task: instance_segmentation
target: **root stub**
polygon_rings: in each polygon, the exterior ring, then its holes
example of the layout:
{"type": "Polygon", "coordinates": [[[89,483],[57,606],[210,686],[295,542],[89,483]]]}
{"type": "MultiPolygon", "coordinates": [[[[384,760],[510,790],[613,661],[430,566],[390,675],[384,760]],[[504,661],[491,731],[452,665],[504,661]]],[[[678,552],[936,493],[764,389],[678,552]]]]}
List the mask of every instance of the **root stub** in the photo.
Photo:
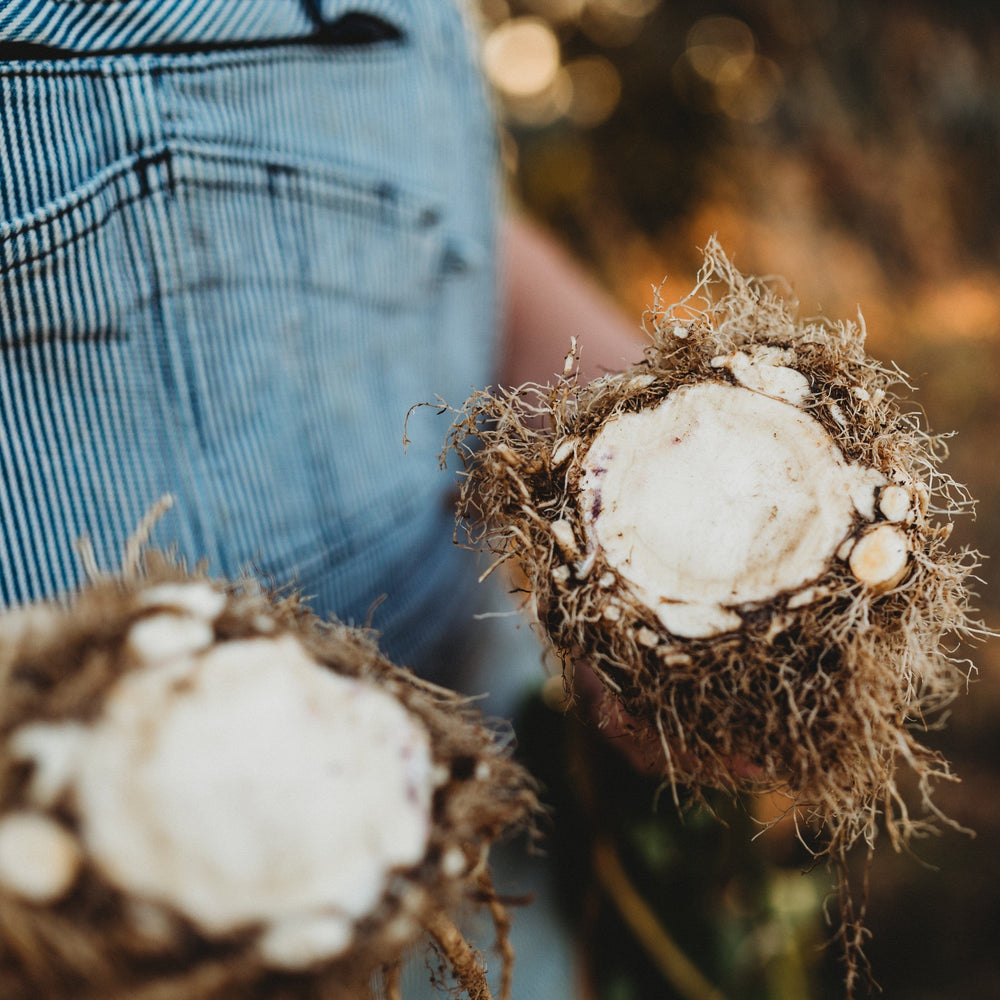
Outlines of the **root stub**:
{"type": "Polygon", "coordinates": [[[492,1000],[492,996],[483,970],[472,948],[452,921],[441,913],[437,913],[430,916],[424,923],[428,932],[436,942],[449,962],[456,978],[469,1000],[492,1000]]]}
{"type": "Polygon", "coordinates": [[[907,570],[908,558],[908,543],[906,535],[898,528],[892,525],[882,525],[867,533],[855,544],[850,554],[849,563],[852,572],[858,580],[878,590],[886,590],[901,581],[907,570]]]}

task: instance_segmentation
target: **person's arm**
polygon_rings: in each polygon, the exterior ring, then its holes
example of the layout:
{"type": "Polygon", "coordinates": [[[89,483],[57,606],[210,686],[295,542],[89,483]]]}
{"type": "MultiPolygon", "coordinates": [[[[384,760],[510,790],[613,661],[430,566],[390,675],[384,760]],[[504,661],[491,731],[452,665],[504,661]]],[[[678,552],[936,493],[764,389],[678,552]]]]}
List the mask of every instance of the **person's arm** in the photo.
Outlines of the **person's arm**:
{"type": "Polygon", "coordinates": [[[632,323],[606,292],[561,247],[536,224],[522,216],[510,213],[504,220],[501,241],[503,277],[502,298],[504,337],[499,376],[503,384],[517,386],[529,381],[549,383],[562,369],[573,336],[579,340],[580,372],[584,380],[626,368],[641,358],[643,339],[638,320],[632,323]]]}
{"type": "MultiPolygon", "coordinates": [[[[524,216],[510,215],[503,222],[501,251],[504,280],[502,296],[504,339],[500,371],[501,384],[518,387],[526,382],[549,383],[562,371],[572,337],[577,337],[581,378],[585,381],[603,374],[623,370],[640,359],[645,339],[638,322],[632,324],[619,306],[552,237],[524,216]]],[[[576,692],[595,721],[603,721],[602,730],[638,769],[659,773],[661,761],[625,736],[625,720],[602,684],[582,660],[575,665],[576,692]]]]}

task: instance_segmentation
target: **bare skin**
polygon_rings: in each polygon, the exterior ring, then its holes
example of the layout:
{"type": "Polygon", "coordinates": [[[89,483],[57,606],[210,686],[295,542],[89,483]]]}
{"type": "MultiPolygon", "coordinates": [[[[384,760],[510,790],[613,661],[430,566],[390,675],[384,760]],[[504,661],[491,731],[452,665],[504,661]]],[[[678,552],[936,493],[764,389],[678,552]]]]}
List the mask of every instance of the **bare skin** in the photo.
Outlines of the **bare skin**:
{"type": "MultiPolygon", "coordinates": [[[[548,383],[561,371],[573,337],[577,337],[580,353],[580,377],[586,380],[626,368],[641,358],[644,338],[639,328],[575,259],[538,225],[522,215],[510,214],[504,220],[501,235],[501,257],[503,272],[502,298],[504,319],[504,338],[500,362],[502,383],[515,386],[529,382],[548,383]]],[[[576,665],[577,692],[595,719],[610,717],[604,731],[639,770],[658,770],[656,764],[650,762],[648,750],[642,750],[625,735],[624,721],[603,709],[607,692],[585,664],[576,665]]]]}
{"type": "Polygon", "coordinates": [[[500,365],[502,383],[516,386],[530,381],[545,384],[561,371],[572,337],[576,337],[580,346],[581,376],[585,381],[610,371],[620,371],[641,359],[644,338],[637,324],[631,321],[603,288],[553,238],[524,216],[511,214],[504,221],[501,234],[503,333],[504,337],[500,365]]]}

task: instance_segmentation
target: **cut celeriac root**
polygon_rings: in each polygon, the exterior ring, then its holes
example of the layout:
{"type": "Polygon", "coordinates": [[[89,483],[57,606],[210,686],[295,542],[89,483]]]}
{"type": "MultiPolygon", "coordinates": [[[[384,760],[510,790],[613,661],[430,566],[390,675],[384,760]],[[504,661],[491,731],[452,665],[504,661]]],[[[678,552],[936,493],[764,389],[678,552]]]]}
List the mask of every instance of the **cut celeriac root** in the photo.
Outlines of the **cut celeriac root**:
{"type": "Polygon", "coordinates": [[[80,592],[67,610],[45,606],[0,617],[0,912],[0,998],[43,995],[51,1000],[131,997],[149,989],[194,1000],[242,996],[368,998],[372,971],[395,963],[427,933],[452,961],[459,985],[486,998],[482,969],[470,967],[468,944],[448,954],[448,941],[461,940],[448,911],[470,896],[499,913],[484,867],[489,846],[503,831],[529,822],[535,804],[530,781],[462,699],[427,685],[381,658],[366,634],[316,619],[293,597],[275,603],[248,580],[233,586],[190,576],[157,553],[147,553],[145,574],[102,580],[80,592]],[[33,613],[45,627],[30,628],[33,613]]]}
{"type": "Polygon", "coordinates": [[[675,307],[655,303],[645,323],[651,341],[638,367],[582,385],[575,378],[576,344],[556,384],[477,393],[458,412],[448,447],[460,451],[467,466],[458,515],[475,543],[518,565],[539,621],[570,676],[581,661],[596,672],[675,791],[712,787],[780,791],[812,850],[838,860],[860,838],[872,845],[881,826],[896,847],[939,817],[930,799],[934,782],[952,779],[947,763],[920,741],[920,730],[965,686],[970,667],[949,657],[950,638],[973,638],[967,585],[977,554],[947,547],[952,517],[971,509],[969,497],[939,469],[945,445],[899,404],[905,380],[864,353],[862,325],[798,320],[791,305],[767,284],[738,274],[713,240],[695,291],[675,307]],[[899,794],[899,766],[914,770],[921,799],[920,815],[899,794]]]}
{"type": "Polygon", "coordinates": [[[789,403],[741,386],[706,382],[680,387],[656,405],[610,418],[593,440],[582,462],[577,498],[589,544],[628,584],[635,596],[652,609],[671,635],[704,639],[742,626],[742,618],[730,608],[770,599],[819,578],[860,514],[874,507],[874,490],[886,480],[875,471],[847,463],[819,421],[789,403]]]}

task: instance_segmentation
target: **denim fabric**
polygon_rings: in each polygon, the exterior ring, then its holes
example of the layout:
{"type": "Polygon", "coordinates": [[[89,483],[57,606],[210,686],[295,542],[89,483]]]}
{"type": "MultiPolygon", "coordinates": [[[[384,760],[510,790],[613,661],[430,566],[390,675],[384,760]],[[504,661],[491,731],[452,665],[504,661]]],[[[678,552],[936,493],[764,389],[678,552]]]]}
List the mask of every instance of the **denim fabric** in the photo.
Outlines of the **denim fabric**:
{"type": "Polygon", "coordinates": [[[414,666],[438,656],[451,628],[468,617],[462,602],[473,572],[468,554],[452,546],[447,477],[436,462],[449,417],[421,409],[409,422],[411,445],[403,454],[404,421],[410,405],[440,396],[456,402],[490,378],[494,336],[495,133],[460,15],[445,0],[4,0],[0,22],[0,604],[16,604],[69,590],[82,576],[74,541],[89,535],[102,566],[117,566],[126,540],[151,504],[167,491],[178,499],[152,538],[226,576],[250,567],[276,584],[301,588],[319,613],[363,623],[383,595],[372,619],[390,656],[414,666]]]}

